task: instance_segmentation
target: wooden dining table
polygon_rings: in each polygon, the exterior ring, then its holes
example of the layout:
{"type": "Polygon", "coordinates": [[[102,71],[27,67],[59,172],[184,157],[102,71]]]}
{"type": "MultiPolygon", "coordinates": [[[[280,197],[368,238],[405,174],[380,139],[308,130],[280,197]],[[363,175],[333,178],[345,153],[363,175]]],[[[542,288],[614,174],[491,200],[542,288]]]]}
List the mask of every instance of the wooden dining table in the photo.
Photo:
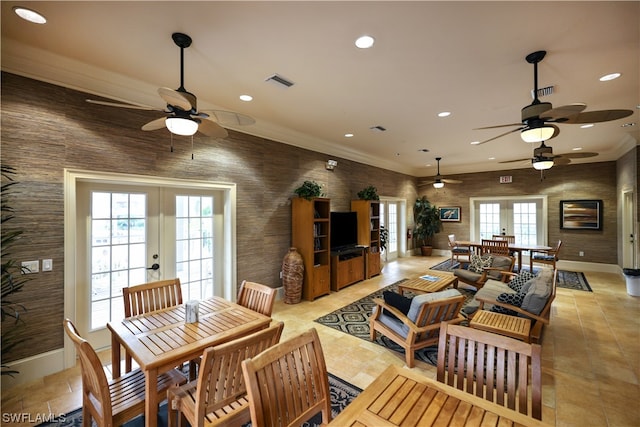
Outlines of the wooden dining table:
{"type": "MultiPolygon", "coordinates": [[[[537,251],[542,252],[554,249],[550,246],[542,245],[531,245],[515,243],[509,243],[508,247],[511,252],[517,253],[518,265],[518,270],[522,270],[522,252],[527,251],[537,251]]],[[[472,241],[456,241],[457,246],[468,246],[476,252],[481,249],[483,243],[472,241]]]]}
{"type": "Polygon", "coordinates": [[[329,426],[344,427],[375,427],[398,426],[412,427],[445,426],[457,427],[468,426],[517,426],[538,427],[550,425],[526,415],[424,376],[415,371],[391,365],[330,422],[329,426]]]}
{"type": "Polygon", "coordinates": [[[157,387],[157,376],[193,359],[200,357],[205,348],[221,344],[268,327],[271,318],[218,296],[199,302],[199,320],[194,323],[185,323],[185,304],[127,318],[121,321],[109,322],[107,326],[111,333],[112,367],[114,379],[121,375],[121,345],[138,364],[145,375],[145,426],[156,427],[159,403],[155,391],[157,387]]]}

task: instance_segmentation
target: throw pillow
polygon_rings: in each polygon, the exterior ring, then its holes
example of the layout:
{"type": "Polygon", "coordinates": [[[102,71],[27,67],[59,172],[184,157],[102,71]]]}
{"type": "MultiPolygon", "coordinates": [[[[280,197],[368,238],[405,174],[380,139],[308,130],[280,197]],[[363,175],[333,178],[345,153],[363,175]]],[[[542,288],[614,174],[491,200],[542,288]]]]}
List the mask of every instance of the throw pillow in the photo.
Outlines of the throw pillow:
{"type": "MultiPolygon", "coordinates": [[[[408,298],[403,296],[398,293],[391,291],[383,291],[383,298],[386,303],[391,306],[398,309],[403,314],[407,315],[410,309],[412,298],[408,298]]],[[[385,314],[396,319],[398,318],[392,313],[386,310],[384,314],[385,314]]]]}
{"type": "Polygon", "coordinates": [[[484,257],[476,254],[472,254],[470,262],[468,269],[471,271],[478,273],[482,273],[484,268],[491,267],[492,260],[491,256],[484,257]]]}
{"type": "Polygon", "coordinates": [[[520,272],[516,277],[515,275],[508,284],[509,287],[517,292],[521,292],[522,286],[531,279],[535,278],[536,275],[527,270],[520,272]]]}
{"type": "MultiPolygon", "coordinates": [[[[501,293],[496,299],[496,301],[506,303],[515,306],[520,307],[524,298],[525,294],[513,293],[501,293]]],[[[515,311],[498,305],[493,305],[491,311],[511,315],[515,315],[519,314],[515,311]]]]}

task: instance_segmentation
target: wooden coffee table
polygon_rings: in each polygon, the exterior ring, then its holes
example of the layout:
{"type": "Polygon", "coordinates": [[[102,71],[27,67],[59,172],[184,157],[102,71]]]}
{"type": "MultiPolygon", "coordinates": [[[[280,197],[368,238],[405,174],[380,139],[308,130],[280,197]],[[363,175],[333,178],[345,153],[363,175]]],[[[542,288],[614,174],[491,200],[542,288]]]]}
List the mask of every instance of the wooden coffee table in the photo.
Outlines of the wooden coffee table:
{"type": "Polygon", "coordinates": [[[446,273],[437,271],[429,270],[428,272],[420,277],[407,280],[398,285],[398,291],[402,296],[405,290],[409,290],[413,292],[424,293],[439,292],[451,286],[458,288],[458,281],[457,277],[450,273],[446,273]]]}

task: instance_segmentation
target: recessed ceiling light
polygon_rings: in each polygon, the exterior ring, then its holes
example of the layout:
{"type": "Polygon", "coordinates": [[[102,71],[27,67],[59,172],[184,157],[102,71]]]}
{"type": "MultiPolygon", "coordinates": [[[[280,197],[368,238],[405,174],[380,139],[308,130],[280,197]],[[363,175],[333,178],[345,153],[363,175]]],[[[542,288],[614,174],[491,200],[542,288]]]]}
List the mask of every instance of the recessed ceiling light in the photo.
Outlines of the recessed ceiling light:
{"type": "Polygon", "coordinates": [[[571,149],[574,151],[579,151],[583,149],[582,147],[575,147],[571,149]]]}
{"type": "Polygon", "coordinates": [[[582,125],[579,127],[584,129],[594,127],[594,124],[583,124],[585,125],[582,125]]]}
{"type": "Polygon", "coordinates": [[[239,96],[240,100],[247,102],[252,101],[253,99],[253,97],[249,95],[244,94],[239,96]]]}
{"type": "Polygon", "coordinates": [[[629,123],[625,123],[620,126],[622,127],[631,127],[636,125],[636,123],[631,122],[629,123]]]}
{"type": "Polygon", "coordinates": [[[488,160],[494,160],[497,158],[493,157],[489,157],[488,160]]]}
{"type": "Polygon", "coordinates": [[[473,141],[469,144],[473,145],[477,145],[480,144],[480,141],[473,141]]]}
{"type": "Polygon", "coordinates": [[[451,112],[445,111],[438,113],[438,117],[447,117],[451,115],[451,112]]]}
{"type": "Polygon", "coordinates": [[[370,48],[374,45],[375,41],[376,40],[372,37],[367,35],[365,35],[356,39],[355,44],[358,48],[365,49],[370,48]]]}
{"type": "Polygon", "coordinates": [[[18,6],[13,6],[13,10],[17,15],[23,19],[33,23],[40,24],[45,24],[47,21],[45,17],[39,13],[33,10],[24,7],[18,6]]]}
{"type": "Polygon", "coordinates": [[[344,135],[346,138],[350,138],[354,136],[355,135],[351,133],[347,133],[344,135]]]}
{"type": "Polygon", "coordinates": [[[621,75],[621,73],[610,73],[612,74],[608,74],[601,77],[600,78],[599,80],[605,82],[603,81],[608,81],[616,79],[620,77],[621,75]]]}

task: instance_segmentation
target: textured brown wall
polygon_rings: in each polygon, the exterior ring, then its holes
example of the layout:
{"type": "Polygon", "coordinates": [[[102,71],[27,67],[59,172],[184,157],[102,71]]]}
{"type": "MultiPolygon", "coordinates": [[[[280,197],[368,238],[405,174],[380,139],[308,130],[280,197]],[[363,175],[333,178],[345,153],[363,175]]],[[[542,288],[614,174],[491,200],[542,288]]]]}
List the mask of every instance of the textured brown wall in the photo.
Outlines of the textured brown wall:
{"type": "MultiPolygon", "coordinates": [[[[280,286],[279,272],[282,259],[290,243],[290,200],[294,189],[308,178],[321,183],[334,211],[348,210],[357,192],[369,185],[376,186],[380,195],[407,199],[411,207],[416,196],[415,178],[401,174],[235,132],[222,141],[196,135],[194,143],[195,160],[191,160],[191,145],[183,138],[174,138],[175,151],[171,153],[168,132],[141,132],[140,125],[158,117],[157,113],[96,106],[85,102],[86,94],[14,75],[2,73],[1,163],[17,168],[20,194],[15,201],[16,217],[8,226],[27,230],[12,255],[19,260],[53,258],[53,272],[35,274],[33,279],[15,299],[27,306],[25,334],[27,341],[12,353],[3,355],[3,361],[10,361],[63,347],[62,323],[64,296],[64,267],[63,168],[69,168],[190,179],[211,180],[237,183],[238,280],[248,279],[274,286],[280,286]],[[338,167],[332,172],[325,170],[326,159],[338,159],[338,167]]],[[[595,165],[554,167],[542,183],[539,174],[531,169],[462,175],[465,184],[448,186],[437,192],[432,188],[422,189],[438,205],[462,205],[463,223],[445,224],[445,231],[437,236],[437,247],[446,249],[446,234],[451,231],[462,237],[468,236],[468,198],[473,196],[537,194],[549,194],[550,241],[562,237],[565,241],[566,259],[577,259],[575,254],[582,248],[586,255],[581,261],[616,263],[615,208],[615,162],[595,165]],[[557,209],[559,199],[604,199],[605,225],[602,232],[560,232],[557,209]],[[514,184],[506,186],[496,183],[500,174],[514,175],[514,184]]],[[[2,328],[13,327],[3,321],[2,328]]]]}

